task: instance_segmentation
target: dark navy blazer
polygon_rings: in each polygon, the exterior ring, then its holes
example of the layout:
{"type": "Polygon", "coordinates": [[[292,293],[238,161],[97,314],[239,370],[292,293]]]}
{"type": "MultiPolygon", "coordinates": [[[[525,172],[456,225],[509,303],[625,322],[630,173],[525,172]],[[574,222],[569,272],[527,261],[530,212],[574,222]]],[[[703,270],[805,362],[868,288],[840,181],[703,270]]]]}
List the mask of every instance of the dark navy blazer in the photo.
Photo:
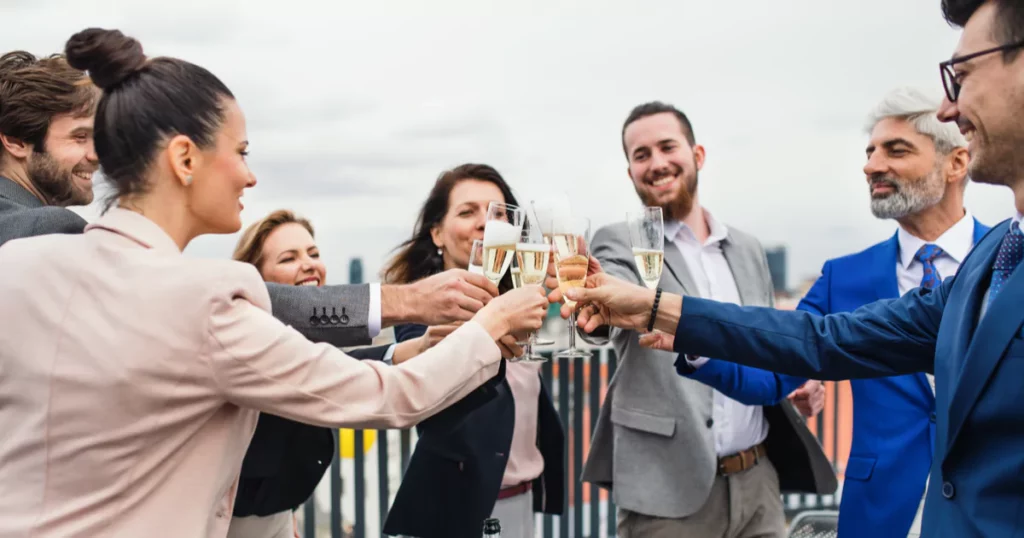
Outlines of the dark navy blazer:
{"type": "MultiPolygon", "coordinates": [[[[385,522],[384,533],[391,535],[406,535],[421,538],[478,538],[482,535],[483,521],[489,517],[497,500],[511,445],[515,418],[514,401],[503,369],[501,374],[472,395],[417,426],[419,438],[398,492],[385,522]],[[488,391],[489,399],[481,404],[481,391],[488,391]]],[[[544,472],[532,484],[534,511],[560,515],[564,509],[564,431],[546,388],[542,385],[538,403],[538,446],[544,460],[544,472]]],[[[419,325],[403,325],[395,328],[396,340],[403,341],[423,335],[426,327],[419,325]]]]}

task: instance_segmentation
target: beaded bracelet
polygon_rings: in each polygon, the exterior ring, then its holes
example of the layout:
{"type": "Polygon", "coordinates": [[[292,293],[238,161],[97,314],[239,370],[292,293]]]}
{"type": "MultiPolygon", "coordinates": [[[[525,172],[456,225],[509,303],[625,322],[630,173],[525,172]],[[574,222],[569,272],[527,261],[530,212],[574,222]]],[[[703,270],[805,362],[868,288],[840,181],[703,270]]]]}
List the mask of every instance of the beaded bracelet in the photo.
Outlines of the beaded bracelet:
{"type": "Polygon", "coordinates": [[[647,328],[647,332],[653,331],[656,316],[660,299],[662,292],[662,288],[657,288],[655,297],[649,321],[647,328]]]}

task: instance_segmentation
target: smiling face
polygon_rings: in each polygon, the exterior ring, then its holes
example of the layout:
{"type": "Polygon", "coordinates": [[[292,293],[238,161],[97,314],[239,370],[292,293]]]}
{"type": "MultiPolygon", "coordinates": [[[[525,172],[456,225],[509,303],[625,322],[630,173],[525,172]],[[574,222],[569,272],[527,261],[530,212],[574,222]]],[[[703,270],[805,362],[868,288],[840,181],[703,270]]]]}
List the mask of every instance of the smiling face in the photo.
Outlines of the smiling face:
{"type": "Polygon", "coordinates": [[[876,217],[898,219],[921,211],[939,203],[945,194],[946,184],[933,140],[917,131],[911,123],[901,118],[885,118],[877,123],[872,130],[871,137],[866,150],[867,160],[864,170],[871,197],[871,210],[876,217]]]}
{"type": "Polygon", "coordinates": [[[67,114],[54,117],[50,124],[42,147],[34,148],[27,162],[27,173],[30,180],[42,193],[50,204],[64,207],[68,206],[87,205],[92,202],[94,196],[92,179],[99,166],[93,143],[93,129],[94,119],[91,114],[85,116],[67,114]]]}
{"type": "Polygon", "coordinates": [[[501,189],[492,182],[475,179],[468,179],[458,182],[451,190],[448,200],[448,207],[440,223],[430,231],[434,245],[442,250],[445,269],[467,268],[473,241],[483,239],[488,205],[492,202],[507,203],[501,189]]]}
{"type": "Polygon", "coordinates": [[[196,228],[205,233],[233,233],[241,227],[242,196],[245,190],[255,185],[256,181],[245,160],[248,146],[245,118],[241,109],[234,99],[225,99],[223,104],[224,110],[224,120],[215,133],[214,142],[210,147],[201,151],[201,159],[192,174],[193,178],[189,188],[188,206],[197,223],[196,228]]]}
{"type": "Polygon", "coordinates": [[[264,242],[259,270],[265,281],[289,285],[298,285],[321,286],[326,282],[326,267],[320,256],[319,250],[312,235],[301,223],[289,222],[276,227],[269,235],[264,242]]]}
{"type": "Polygon", "coordinates": [[[624,130],[623,141],[629,163],[628,173],[640,198],[646,206],[662,207],[665,220],[680,220],[686,217],[692,209],[698,182],[698,173],[704,163],[704,148],[699,145],[690,146],[680,122],[671,112],[663,112],[641,118],[629,124],[624,130]]]}
{"type": "MultiPolygon", "coordinates": [[[[1011,61],[1005,61],[1002,52],[985,54],[967,61],[955,63],[953,68],[961,87],[958,99],[954,104],[946,100],[939,112],[940,120],[956,122],[969,143],[968,148],[971,158],[969,174],[974,181],[1011,186],[1024,183],[1024,152],[1020,151],[1024,144],[1024,124],[1021,120],[1021,112],[1024,108],[1024,51],[1018,51],[1011,61]]],[[[997,5],[988,1],[974,13],[965,26],[953,57],[959,57],[1005,44],[996,40],[997,5]]]]}

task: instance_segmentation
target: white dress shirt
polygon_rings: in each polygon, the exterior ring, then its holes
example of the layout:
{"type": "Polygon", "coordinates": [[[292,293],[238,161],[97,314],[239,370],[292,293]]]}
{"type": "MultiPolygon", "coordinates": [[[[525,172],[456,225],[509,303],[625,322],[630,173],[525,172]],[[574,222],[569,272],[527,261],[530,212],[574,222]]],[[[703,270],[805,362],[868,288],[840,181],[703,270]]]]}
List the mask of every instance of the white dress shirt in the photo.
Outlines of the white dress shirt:
{"type": "MultiPolygon", "coordinates": [[[[728,234],[727,228],[713,218],[711,214],[704,209],[705,218],[711,234],[703,244],[699,242],[691,229],[684,223],[672,221],[665,223],[665,240],[674,244],[682,252],[688,271],[697,287],[700,297],[728,303],[741,304],[738,290],[732,273],[721,247],[728,234]]],[[[712,428],[716,453],[719,457],[731,455],[754,446],[764,441],[768,432],[768,424],[764,417],[762,407],[745,405],[713,389],[712,428]]],[[[698,367],[707,362],[707,358],[702,357],[691,361],[691,365],[698,367]]]]}
{"type": "MultiPolygon", "coordinates": [[[[974,218],[968,211],[962,218],[933,242],[928,242],[913,235],[901,226],[898,231],[899,254],[896,269],[900,297],[912,289],[919,288],[924,275],[923,264],[914,258],[919,249],[926,244],[934,244],[942,249],[943,253],[934,260],[940,281],[955,275],[961,263],[973,246],[974,238],[974,218]]],[[[934,395],[934,378],[932,374],[926,374],[931,387],[934,395]]]]}

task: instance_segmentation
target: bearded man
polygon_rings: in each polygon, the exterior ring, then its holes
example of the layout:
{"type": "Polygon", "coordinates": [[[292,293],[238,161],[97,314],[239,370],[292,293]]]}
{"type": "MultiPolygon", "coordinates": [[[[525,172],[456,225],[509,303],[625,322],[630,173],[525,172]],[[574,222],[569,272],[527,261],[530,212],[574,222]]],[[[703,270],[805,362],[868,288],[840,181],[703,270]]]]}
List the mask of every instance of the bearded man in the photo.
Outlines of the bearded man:
{"type": "MultiPolygon", "coordinates": [[[[674,367],[674,354],[640,347],[638,331],[614,329],[582,335],[593,343],[612,342],[621,361],[607,392],[593,437],[582,479],[609,489],[618,508],[618,535],[626,538],[696,536],[719,537],[784,537],[785,521],[780,491],[831,493],[836,487],[835,475],[820,446],[792,406],[796,402],[806,415],[820,411],[823,389],[818,381],[802,387],[806,380],[748,368],[750,374],[726,389],[702,371],[707,359],[694,357],[684,372],[674,367]]],[[[624,123],[621,135],[631,181],[644,206],[662,207],[665,224],[664,268],[659,286],[668,292],[750,305],[773,306],[773,286],[763,248],[755,238],[719,222],[698,201],[698,174],[705,161],[705,149],[697,143],[688,116],[671,105],[654,101],[635,107],[624,123]]],[[[638,284],[643,284],[634,262],[627,225],[619,222],[596,231],[591,250],[606,272],[638,284]]],[[[724,370],[719,365],[706,371],[724,370]]]]}

